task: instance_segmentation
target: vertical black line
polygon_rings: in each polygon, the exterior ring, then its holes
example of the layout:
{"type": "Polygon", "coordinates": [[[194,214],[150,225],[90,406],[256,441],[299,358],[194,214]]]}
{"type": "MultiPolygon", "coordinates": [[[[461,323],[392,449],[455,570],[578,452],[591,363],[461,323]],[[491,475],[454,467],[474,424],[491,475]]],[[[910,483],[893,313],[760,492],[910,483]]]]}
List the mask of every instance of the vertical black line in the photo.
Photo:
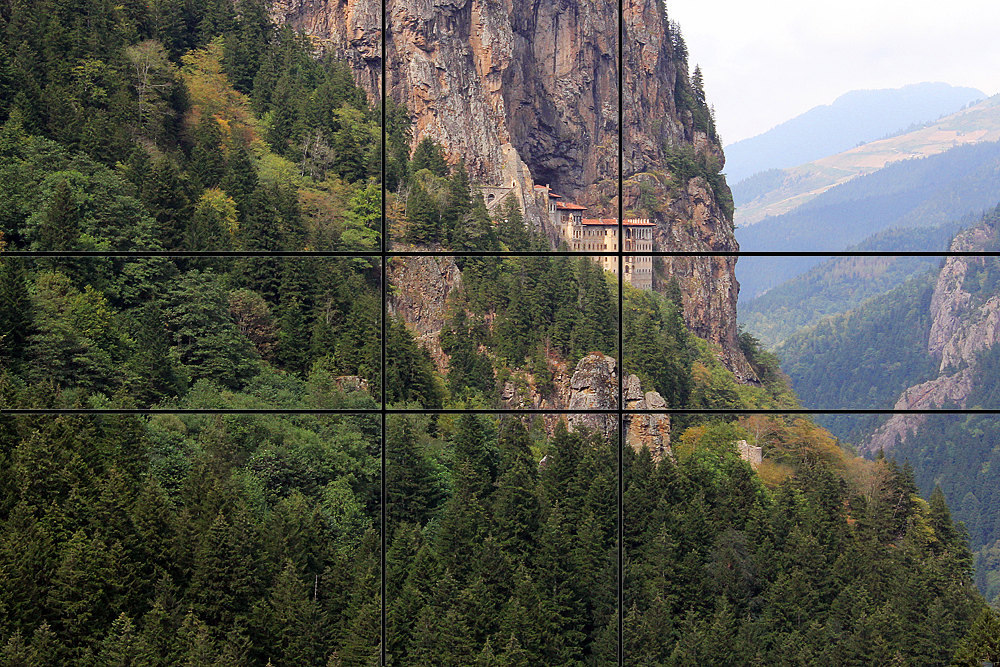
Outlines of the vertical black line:
{"type": "Polygon", "coordinates": [[[386,376],[387,294],[386,269],[388,242],[386,174],[387,144],[387,45],[387,0],[382,0],[380,46],[381,68],[380,96],[381,108],[381,159],[380,170],[381,212],[380,267],[381,316],[380,325],[381,336],[380,345],[380,475],[380,644],[380,665],[384,667],[387,663],[386,593],[387,589],[386,562],[387,536],[387,449],[386,426],[386,376]]]}
{"type": "Polygon", "coordinates": [[[623,0],[618,1],[618,129],[618,204],[617,208],[618,226],[617,253],[618,269],[618,426],[619,441],[617,449],[618,532],[617,549],[618,581],[618,666],[624,667],[624,553],[623,458],[622,454],[625,443],[624,408],[624,342],[623,331],[624,263],[623,259],[624,245],[623,169],[624,155],[624,108],[623,104],[624,88],[624,21],[623,0]]]}

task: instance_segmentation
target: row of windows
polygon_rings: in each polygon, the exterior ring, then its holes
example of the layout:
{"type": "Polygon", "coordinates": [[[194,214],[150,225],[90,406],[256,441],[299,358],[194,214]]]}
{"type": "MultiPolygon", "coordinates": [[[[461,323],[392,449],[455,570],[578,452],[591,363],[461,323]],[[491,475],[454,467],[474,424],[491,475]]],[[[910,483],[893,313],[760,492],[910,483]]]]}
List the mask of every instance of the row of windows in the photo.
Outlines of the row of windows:
{"type": "MultiPolygon", "coordinates": [[[[606,236],[617,237],[616,229],[612,228],[603,231],[587,229],[582,230],[578,229],[574,230],[573,236],[577,238],[585,236],[606,236]]],[[[626,229],[625,239],[633,238],[639,240],[651,240],[651,235],[648,230],[638,230],[633,233],[628,229],[626,229]]]]}

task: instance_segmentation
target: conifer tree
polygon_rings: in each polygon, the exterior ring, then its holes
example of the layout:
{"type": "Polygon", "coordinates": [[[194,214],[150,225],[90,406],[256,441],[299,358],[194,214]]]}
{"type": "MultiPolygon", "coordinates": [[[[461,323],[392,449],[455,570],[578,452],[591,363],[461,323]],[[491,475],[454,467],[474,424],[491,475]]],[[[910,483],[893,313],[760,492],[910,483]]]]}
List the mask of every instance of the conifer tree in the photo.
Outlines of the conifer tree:
{"type": "Polygon", "coordinates": [[[158,301],[147,303],[141,310],[137,324],[136,349],[128,364],[130,394],[135,397],[139,405],[152,405],[168,397],[180,395],[183,389],[183,382],[175,366],[175,362],[170,352],[171,339],[165,324],[164,314],[158,301]]]}
{"type": "Polygon", "coordinates": [[[449,182],[448,197],[447,203],[441,212],[441,237],[450,245],[454,246],[459,239],[468,236],[465,227],[467,222],[466,217],[472,209],[472,199],[464,157],[456,166],[449,182]]]}
{"type": "Polygon", "coordinates": [[[165,156],[153,161],[149,177],[144,181],[140,191],[141,198],[155,222],[156,235],[165,250],[185,249],[184,242],[184,231],[186,223],[192,213],[192,205],[187,192],[187,186],[173,161],[165,156]]]}
{"type": "Polygon", "coordinates": [[[541,509],[538,498],[537,464],[532,460],[527,431],[518,419],[507,419],[502,428],[499,441],[500,455],[500,474],[491,501],[493,520],[493,532],[500,546],[516,562],[522,562],[528,557],[536,543],[541,517],[541,509]]]}
{"type": "Polygon", "coordinates": [[[1000,663],[1000,614],[989,608],[983,608],[979,616],[970,629],[968,635],[960,641],[951,662],[951,667],[980,667],[985,664],[991,663],[995,664],[1000,663]]]}
{"type": "Polygon", "coordinates": [[[372,137],[369,131],[363,112],[351,107],[344,106],[334,111],[338,126],[331,136],[331,144],[335,157],[333,168],[340,177],[350,183],[364,181],[374,169],[370,163],[374,157],[370,150],[372,137]]]}
{"type": "Polygon", "coordinates": [[[495,439],[492,434],[492,429],[486,419],[481,416],[472,414],[464,414],[459,417],[454,439],[454,458],[456,468],[468,464],[469,472],[465,474],[474,486],[473,492],[484,501],[492,491],[497,472],[498,454],[492,443],[495,439]]]}
{"type": "MultiPolygon", "coordinates": [[[[277,204],[278,195],[270,186],[257,185],[250,198],[249,210],[240,227],[239,242],[243,249],[257,251],[275,251],[284,249],[282,241],[282,220],[277,204]]],[[[239,272],[247,287],[262,295],[270,304],[277,305],[279,298],[279,288],[282,278],[283,264],[279,258],[269,257],[256,257],[242,260],[239,265],[242,270],[239,272]]]]}
{"type": "Polygon", "coordinates": [[[203,189],[219,187],[226,171],[225,156],[222,149],[223,139],[222,131],[216,118],[206,107],[202,112],[194,132],[194,145],[191,150],[190,172],[196,184],[203,189]]]}
{"type": "Polygon", "coordinates": [[[320,656],[322,628],[315,601],[310,600],[305,586],[299,577],[296,566],[290,561],[286,561],[269,592],[264,612],[258,622],[262,623],[262,630],[269,635],[269,652],[275,662],[300,665],[315,664],[320,656]]]}
{"type": "Polygon", "coordinates": [[[406,207],[406,213],[408,224],[407,239],[413,243],[433,243],[439,240],[440,234],[440,215],[436,203],[433,198],[418,181],[413,181],[406,207]]]}
{"type": "Polygon", "coordinates": [[[16,258],[0,259],[0,361],[17,371],[26,358],[26,350],[32,325],[32,304],[28,291],[28,280],[23,260],[16,258]]]}
{"type": "Polygon", "coordinates": [[[386,352],[386,399],[390,402],[406,402],[413,401],[426,408],[439,408],[443,398],[434,378],[433,364],[426,349],[418,345],[404,323],[400,320],[394,319],[387,327],[386,352]]]}
{"type": "Polygon", "coordinates": [[[409,147],[411,135],[411,120],[407,108],[390,99],[387,100],[386,127],[388,142],[388,160],[386,166],[386,191],[394,192],[407,182],[409,175],[409,147]]]}
{"type": "Polygon", "coordinates": [[[528,232],[525,226],[523,217],[519,203],[514,195],[508,195],[500,207],[496,215],[497,223],[497,235],[500,241],[507,245],[510,250],[520,251],[529,249],[530,242],[528,232]]]}
{"type": "Polygon", "coordinates": [[[240,137],[234,135],[230,139],[230,146],[225,165],[225,170],[220,182],[220,187],[235,201],[240,221],[245,221],[254,209],[252,198],[258,186],[258,179],[255,165],[251,160],[249,152],[243,143],[240,137]]]}
{"type": "Polygon", "coordinates": [[[296,295],[285,294],[280,309],[278,343],[278,357],[282,364],[289,370],[302,373],[306,370],[309,350],[309,331],[303,305],[296,295]]]}
{"type": "Polygon", "coordinates": [[[411,160],[411,172],[415,173],[427,168],[435,176],[442,177],[448,176],[448,167],[442,147],[438,144],[430,137],[424,137],[417,146],[411,160]]]}
{"type": "Polygon", "coordinates": [[[431,518],[442,499],[434,473],[416,438],[416,434],[410,418],[404,416],[390,421],[386,443],[387,447],[388,503],[387,512],[390,529],[407,524],[423,525],[431,518]]]}
{"type": "Polygon", "coordinates": [[[77,243],[81,230],[77,204],[68,179],[64,177],[55,184],[50,199],[45,207],[38,225],[36,246],[38,250],[51,251],[67,251],[77,249],[77,243]]]}
{"type": "Polygon", "coordinates": [[[193,379],[208,378],[234,389],[257,372],[257,355],[248,339],[239,332],[231,315],[228,298],[217,276],[210,272],[192,271],[184,276],[168,295],[165,315],[180,359],[193,379]]]}
{"type": "Polygon", "coordinates": [[[139,648],[138,635],[132,619],[123,611],[112,624],[108,634],[102,642],[98,656],[98,664],[104,667],[131,667],[139,660],[139,648]]]}
{"type": "Polygon", "coordinates": [[[617,340],[615,323],[617,310],[613,307],[610,291],[601,268],[589,258],[584,257],[577,261],[580,288],[579,307],[579,316],[573,338],[574,356],[578,358],[586,355],[593,351],[597,351],[612,355],[617,353],[617,340]]]}

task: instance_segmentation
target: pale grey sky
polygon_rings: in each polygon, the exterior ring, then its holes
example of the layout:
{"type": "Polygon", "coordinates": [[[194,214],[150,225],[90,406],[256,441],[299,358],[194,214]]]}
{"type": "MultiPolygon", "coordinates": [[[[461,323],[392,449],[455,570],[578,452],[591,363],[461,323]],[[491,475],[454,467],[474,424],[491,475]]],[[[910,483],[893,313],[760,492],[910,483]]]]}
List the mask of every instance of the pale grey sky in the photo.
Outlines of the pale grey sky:
{"type": "Polygon", "coordinates": [[[978,88],[990,96],[1000,92],[1000,3],[993,0],[952,0],[941,4],[918,0],[843,0],[819,3],[808,0],[666,0],[668,16],[679,23],[689,50],[692,69],[698,63],[702,68],[708,102],[715,105],[718,128],[726,145],[758,134],[813,107],[830,103],[849,90],[891,88],[926,81],[942,81],[951,85],[978,88]]]}

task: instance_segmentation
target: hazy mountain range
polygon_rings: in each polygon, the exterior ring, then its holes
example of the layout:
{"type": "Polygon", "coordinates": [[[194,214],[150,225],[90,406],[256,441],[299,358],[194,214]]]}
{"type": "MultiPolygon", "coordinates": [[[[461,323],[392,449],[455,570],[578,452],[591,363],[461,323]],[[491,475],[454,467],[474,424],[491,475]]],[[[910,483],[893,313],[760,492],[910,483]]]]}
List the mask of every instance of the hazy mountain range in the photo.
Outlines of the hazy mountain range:
{"type": "Polygon", "coordinates": [[[924,82],[895,89],[857,90],[844,93],[831,104],[818,106],[759,135],[739,141],[725,147],[727,161],[726,173],[733,184],[762,170],[791,167],[852,148],[860,142],[870,142],[914,124],[933,120],[955,111],[965,104],[987,97],[978,89],[951,86],[945,83],[924,82]]]}

